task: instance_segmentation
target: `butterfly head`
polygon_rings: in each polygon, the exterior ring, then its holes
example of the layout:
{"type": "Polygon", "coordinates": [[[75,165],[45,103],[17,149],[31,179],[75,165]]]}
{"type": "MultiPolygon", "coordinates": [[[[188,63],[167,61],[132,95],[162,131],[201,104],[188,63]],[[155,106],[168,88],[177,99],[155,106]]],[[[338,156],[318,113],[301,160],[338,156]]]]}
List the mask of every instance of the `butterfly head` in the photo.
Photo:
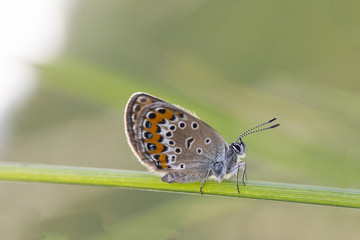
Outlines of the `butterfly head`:
{"type": "Polygon", "coordinates": [[[250,134],[273,128],[277,127],[281,124],[276,124],[269,127],[262,128],[260,129],[256,129],[264,125],[272,122],[276,120],[277,118],[278,117],[274,117],[274,118],[270,120],[251,128],[248,130],[244,132],[237,138],[235,142],[230,145],[230,146],[239,158],[244,158],[247,150],[246,145],[242,140],[242,138],[250,134]]]}
{"type": "Polygon", "coordinates": [[[246,149],[246,145],[240,138],[240,143],[238,143],[236,142],[231,144],[230,146],[239,158],[243,158],[245,157],[247,148],[246,149]]]}

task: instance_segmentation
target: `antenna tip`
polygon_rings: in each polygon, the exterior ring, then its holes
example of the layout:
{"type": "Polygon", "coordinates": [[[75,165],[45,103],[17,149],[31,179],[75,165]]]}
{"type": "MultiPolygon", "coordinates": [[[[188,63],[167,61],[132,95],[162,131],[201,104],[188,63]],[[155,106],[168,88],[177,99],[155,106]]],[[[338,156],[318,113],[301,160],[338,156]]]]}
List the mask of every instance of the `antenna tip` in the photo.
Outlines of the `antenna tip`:
{"type": "Polygon", "coordinates": [[[276,124],[270,127],[268,128],[274,128],[280,126],[280,124],[276,124]]]}
{"type": "Polygon", "coordinates": [[[268,123],[275,121],[277,118],[278,117],[274,117],[274,118],[268,121],[268,123]]]}

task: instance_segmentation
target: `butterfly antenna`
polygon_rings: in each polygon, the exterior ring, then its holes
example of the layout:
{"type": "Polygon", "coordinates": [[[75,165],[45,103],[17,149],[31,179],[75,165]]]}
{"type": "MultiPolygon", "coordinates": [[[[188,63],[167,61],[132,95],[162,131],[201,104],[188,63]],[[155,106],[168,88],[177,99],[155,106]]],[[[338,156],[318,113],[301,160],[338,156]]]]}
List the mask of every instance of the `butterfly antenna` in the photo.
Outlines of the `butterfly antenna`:
{"type": "Polygon", "coordinates": [[[247,130],[241,134],[235,142],[239,141],[240,140],[241,142],[241,138],[245,136],[253,133],[262,131],[273,128],[277,127],[281,124],[276,124],[272,126],[260,129],[258,129],[254,131],[251,131],[262,126],[270,123],[276,120],[277,118],[278,117],[274,117],[274,118],[270,120],[260,124],[247,130]]]}
{"type": "Polygon", "coordinates": [[[248,135],[254,133],[262,131],[273,128],[277,127],[281,124],[278,124],[268,127],[260,129],[258,129],[254,131],[249,132],[241,136],[243,137],[248,135]]]}

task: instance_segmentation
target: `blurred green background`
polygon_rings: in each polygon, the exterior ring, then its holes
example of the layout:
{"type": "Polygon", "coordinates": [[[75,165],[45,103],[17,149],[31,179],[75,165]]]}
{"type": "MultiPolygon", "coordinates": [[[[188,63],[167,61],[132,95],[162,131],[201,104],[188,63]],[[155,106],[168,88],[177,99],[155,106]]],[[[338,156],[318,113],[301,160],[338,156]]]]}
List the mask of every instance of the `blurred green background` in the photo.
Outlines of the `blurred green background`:
{"type": "MultiPolygon", "coordinates": [[[[146,92],[195,112],[204,121],[216,129],[228,141],[234,141],[245,129],[278,115],[282,127],[266,132],[246,137],[247,149],[248,179],[349,188],[360,188],[360,109],[360,26],[360,1],[286,1],[282,0],[268,1],[113,1],[77,1],[68,15],[67,39],[60,56],[52,62],[37,65],[40,83],[35,93],[15,116],[14,130],[1,154],[1,160],[8,161],[122,169],[145,170],[132,153],[126,141],[123,122],[124,107],[131,94],[138,91],[146,92]]],[[[23,239],[248,239],[359,239],[360,210],[266,201],[199,196],[94,187],[23,183],[1,183],[1,235],[23,239]]]]}

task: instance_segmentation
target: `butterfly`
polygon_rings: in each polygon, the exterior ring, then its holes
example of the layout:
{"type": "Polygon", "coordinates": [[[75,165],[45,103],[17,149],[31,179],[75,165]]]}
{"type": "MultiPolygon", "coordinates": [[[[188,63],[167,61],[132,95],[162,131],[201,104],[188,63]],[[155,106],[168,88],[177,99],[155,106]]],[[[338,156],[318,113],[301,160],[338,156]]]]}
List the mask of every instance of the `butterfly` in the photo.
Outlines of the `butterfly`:
{"type": "Polygon", "coordinates": [[[256,126],[244,132],[237,138],[235,142],[228,144],[220,134],[210,126],[188,111],[180,107],[148,94],[139,92],[132,95],[128,101],[125,111],[125,128],[128,142],[134,153],[142,164],[150,170],[162,176],[162,181],[170,183],[185,183],[203,181],[199,191],[202,195],[202,190],[209,177],[214,178],[219,181],[229,178],[236,173],[236,183],[238,193],[239,191],[239,171],[242,170],[242,182],[245,186],[246,172],[246,163],[242,161],[246,154],[246,145],[241,139],[247,135],[257,132],[277,127],[279,123],[272,126],[258,129],[260,127],[276,120],[276,117],[270,120],[256,126]]]}

